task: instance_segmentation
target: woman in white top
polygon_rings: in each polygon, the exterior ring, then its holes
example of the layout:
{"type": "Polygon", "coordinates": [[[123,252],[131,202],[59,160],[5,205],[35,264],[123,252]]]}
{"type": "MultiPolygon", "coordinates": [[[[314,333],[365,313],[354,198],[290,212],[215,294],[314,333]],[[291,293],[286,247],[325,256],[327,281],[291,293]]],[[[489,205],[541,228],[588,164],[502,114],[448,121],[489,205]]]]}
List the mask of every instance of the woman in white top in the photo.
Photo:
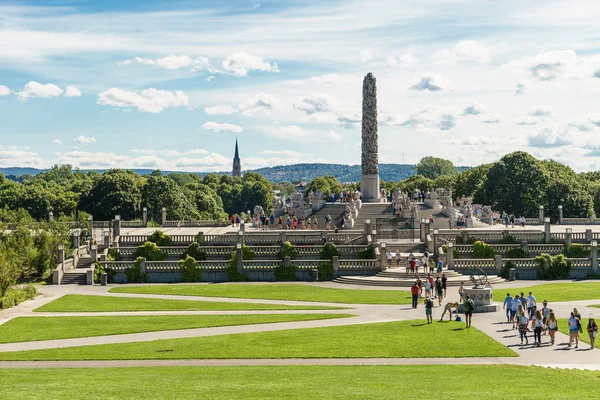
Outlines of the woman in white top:
{"type": "Polygon", "coordinates": [[[534,341],[536,346],[539,347],[541,346],[541,334],[543,326],[543,318],[540,310],[536,310],[532,318],[531,322],[531,326],[534,331],[534,341]]]}
{"type": "Polygon", "coordinates": [[[523,344],[523,340],[525,340],[525,344],[528,344],[527,332],[529,331],[528,326],[529,320],[525,313],[524,308],[520,305],[517,312],[517,316],[519,335],[520,333],[521,344],[523,344]]]}
{"type": "Polygon", "coordinates": [[[555,335],[557,330],[558,332],[558,321],[556,317],[556,315],[552,310],[546,320],[546,326],[547,326],[551,341],[551,345],[554,345],[555,341],[555,335]]]}

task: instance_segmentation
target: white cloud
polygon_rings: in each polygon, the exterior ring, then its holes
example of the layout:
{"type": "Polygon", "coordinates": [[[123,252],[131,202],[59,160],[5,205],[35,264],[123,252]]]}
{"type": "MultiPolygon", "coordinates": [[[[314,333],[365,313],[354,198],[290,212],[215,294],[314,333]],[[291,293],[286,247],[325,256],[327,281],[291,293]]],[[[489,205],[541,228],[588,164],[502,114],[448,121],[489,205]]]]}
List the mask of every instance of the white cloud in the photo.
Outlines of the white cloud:
{"type": "Polygon", "coordinates": [[[445,141],[445,143],[453,145],[472,146],[476,146],[487,145],[496,143],[496,141],[491,138],[484,136],[468,136],[461,138],[455,138],[445,141]]]}
{"type": "Polygon", "coordinates": [[[77,142],[81,144],[87,144],[96,143],[96,138],[92,137],[86,137],[81,135],[73,140],[76,142],[77,142]]]}
{"type": "Polygon", "coordinates": [[[140,112],[161,113],[165,108],[187,106],[189,99],[182,91],[178,91],[172,92],[151,88],[138,92],[128,91],[116,88],[112,88],[98,94],[98,98],[97,103],[101,105],[108,105],[120,108],[137,108],[140,112]]]}
{"type": "Polygon", "coordinates": [[[533,133],[528,136],[528,144],[530,147],[549,148],[567,146],[573,144],[574,140],[570,132],[556,127],[547,127],[536,133],[533,133]]]}
{"type": "Polygon", "coordinates": [[[165,149],[158,150],[150,149],[132,149],[131,152],[140,154],[144,154],[157,156],[160,155],[166,157],[178,157],[184,155],[189,155],[208,154],[207,150],[200,149],[196,149],[184,152],[179,151],[175,150],[165,149]]]}
{"type": "Polygon", "coordinates": [[[96,152],[88,152],[76,150],[64,153],[55,153],[57,157],[56,160],[56,164],[69,164],[77,167],[92,168],[96,168],[117,167],[122,166],[127,162],[131,162],[130,157],[123,156],[112,153],[96,152]]]}
{"type": "Polygon", "coordinates": [[[475,101],[474,101],[469,104],[469,105],[465,107],[463,111],[463,115],[476,115],[483,114],[487,112],[487,108],[483,105],[482,104],[475,101]]]}
{"type": "Polygon", "coordinates": [[[293,104],[293,107],[299,110],[303,111],[307,114],[311,114],[320,113],[326,112],[330,110],[330,101],[327,95],[313,94],[306,96],[299,101],[293,104]]]}
{"type": "Polygon", "coordinates": [[[538,54],[535,57],[527,56],[515,61],[504,64],[503,67],[509,71],[526,77],[535,81],[551,81],[561,77],[575,77],[580,76],[581,72],[578,67],[578,56],[574,50],[557,50],[538,54]]]}
{"type": "Polygon", "coordinates": [[[517,84],[514,93],[514,95],[522,95],[526,93],[526,87],[524,83],[521,82],[517,84]]]}
{"type": "Polygon", "coordinates": [[[237,110],[229,105],[216,105],[218,106],[206,107],[204,108],[206,114],[211,115],[229,115],[234,113],[238,111],[237,110]]]}
{"type": "Polygon", "coordinates": [[[440,119],[439,124],[438,126],[440,130],[449,130],[455,127],[458,122],[458,118],[455,116],[451,114],[443,114],[440,119]]]}
{"type": "Polygon", "coordinates": [[[10,94],[11,92],[11,91],[7,86],[1,85],[0,86],[0,96],[6,96],[10,94]]]}
{"type": "Polygon", "coordinates": [[[490,115],[484,120],[482,122],[490,124],[494,124],[502,122],[503,120],[502,116],[501,116],[497,114],[493,114],[495,115],[490,115]]]}
{"type": "Polygon", "coordinates": [[[185,154],[192,155],[203,155],[208,154],[208,151],[207,151],[203,149],[194,149],[185,153],[185,154]]]}
{"type": "Polygon", "coordinates": [[[325,136],[329,139],[336,141],[339,141],[343,139],[342,135],[332,130],[329,130],[325,136]]]}
{"type": "Polygon", "coordinates": [[[490,63],[489,51],[489,47],[482,42],[471,40],[459,41],[452,49],[444,49],[432,55],[434,64],[454,65],[458,62],[463,61],[472,61],[480,63],[490,63]]]}
{"type": "Polygon", "coordinates": [[[80,97],[82,94],[81,90],[74,86],[70,85],[66,87],[65,94],[66,97],[80,97]]]}
{"type": "Polygon", "coordinates": [[[177,160],[176,167],[182,167],[186,168],[193,167],[199,167],[204,168],[210,171],[226,170],[231,168],[230,164],[231,160],[228,158],[216,153],[211,153],[205,157],[195,158],[182,158],[177,160]]]}
{"type": "Polygon", "coordinates": [[[53,144],[62,145],[62,140],[61,140],[57,138],[53,140],[53,144]]]}
{"type": "Polygon", "coordinates": [[[600,127],[600,114],[595,114],[591,116],[588,119],[592,124],[598,127],[600,127]]]}
{"type": "Polygon", "coordinates": [[[277,155],[289,157],[301,157],[303,154],[299,152],[291,150],[266,150],[259,152],[259,154],[264,155],[277,155]]]}
{"type": "Polygon", "coordinates": [[[430,74],[432,73],[424,75],[410,87],[410,89],[420,91],[428,91],[435,92],[447,90],[450,86],[450,82],[446,79],[436,74],[430,74]]]}
{"type": "Polygon", "coordinates": [[[581,132],[589,132],[594,130],[595,126],[591,122],[589,118],[579,117],[575,118],[573,118],[567,122],[568,126],[576,129],[581,132]]]}
{"type": "Polygon", "coordinates": [[[207,77],[206,80],[208,82],[209,82],[213,81],[216,77],[213,75],[211,75],[207,77]]]}
{"type": "Polygon", "coordinates": [[[280,72],[278,68],[277,64],[266,61],[260,57],[244,52],[237,52],[230,55],[222,62],[221,66],[224,71],[239,77],[247,76],[250,71],[257,71],[272,72],[276,73],[280,72]]]}
{"type": "Polygon", "coordinates": [[[201,126],[201,128],[207,130],[211,130],[215,132],[232,132],[239,133],[243,131],[242,127],[237,125],[227,123],[207,122],[201,126]]]}
{"type": "Polygon", "coordinates": [[[24,87],[21,91],[17,92],[17,96],[22,100],[39,97],[40,98],[49,98],[56,97],[60,96],[63,92],[61,88],[54,84],[43,84],[33,81],[29,81],[24,87]]]}
{"type": "Polygon", "coordinates": [[[135,57],[134,61],[140,64],[156,66],[163,69],[170,70],[177,70],[183,68],[188,68],[192,71],[207,70],[212,70],[209,59],[205,57],[198,57],[194,59],[187,55],[172,55],[161,58],[153,59],[139,57],[135,57]]]}
{"type": "Polygon", "coordinates": [[[550,106],[533,106],[531,111],[527,114],[530,116],[545,117],[552,117],[554,114],[553,108],[550,106]]]}
{"type": "Polygon", "coordinates": [[[243,115],[250,116],[254,115],[261,112],[266,112],[281,108],[281,105],[278,99],[274,96],[270,94],[264,93],[260,93],[253,98],[241,104],[238,108],[243,115]]]}
{"type": "Polygon", "coordinates": [[[460,110],[453,108],[442,108],[429,105],[422,108],[413,109],[408,116],[388,117],[384,123],[385,125],[406,126],[419,130],[427,129],[434,130],[441,130],[443,131],[452,129],[460,122],[459,117],[462,114],[460,110]]]}
{"type": "Polygon", "coordinates": [[[339,74],[327,74],[313,77],[303,80],[293,80],[287,81],[288,84],[297,85],[317,84],[318,85],[336,85],[354,83],[360,83],[361,77],[357,75],[339,74]]]}
{"type": "Polygon", "coordinates": [[[0,146],[0,166],[10,167],[25,166],[25,165],[30,166],[38,165],[42,163],[42,160],[38,153],[30,151],[25,148],[12,146],[6,147],[0,146]]]}

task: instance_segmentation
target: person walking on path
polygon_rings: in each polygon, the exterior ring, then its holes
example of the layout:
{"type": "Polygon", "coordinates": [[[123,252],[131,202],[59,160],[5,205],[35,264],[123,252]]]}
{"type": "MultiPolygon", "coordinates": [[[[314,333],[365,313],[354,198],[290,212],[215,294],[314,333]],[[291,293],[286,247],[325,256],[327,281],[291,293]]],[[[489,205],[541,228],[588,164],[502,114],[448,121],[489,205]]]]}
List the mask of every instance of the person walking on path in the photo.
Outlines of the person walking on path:
{"type": "Polygon", "coordinates": [[[474,301],[469,298],[471,297],[467,295],[463,304],[463,306],[467,328],[470,328],[471,326],[472,319],[472,315],[475,310],[475,305],[474,301]]]}
{"type": "Polygon", "coordinates": [[[441,258],[439,257],[438,256],[437,268],[437,272],[438,274],[442,273],[443,269],[443,262],[441,258]]]}
{"type": "Polygon", "coordinates": [[[441,282],[443,293],[443,295],[444,299],[446,297],[447,289],[447,278],[445,274],[442,274],[441,282]]]}
{"type": "Polygon", "coordinates": [[[431,284],[427,278],[425,281],[425,295],[426,299],[430,298],[431,296],[431,284]]]}
{"type": "Polygon", "coordinates": [[[536,299],[532,294],[531,290],[529,293],[529,295],[526,300],[527,300],[527,309],[529,317],[532,318],[533,316],[535,306],[536,308],[537,302],[536,304],[536,299]]]}
{"type": "Polygon", "coordinates": [[[550,313],[550,309],[547,304],[548,304],[546,300],[543,301],[543,306],[541,310],[543,319],[543,323],[544,327],[543,330],[543,334],[546,335],[547,327],[546,321],[549,316],[550,313]]]}
{"type": "Polygon", "coordinates": [[[459,292],[460,300],[458,300],[462,303],[464,299],[464,283],[465,282],[461,281],[458,291],[459,292]]]}
{"type": "Polygon", "coordinates": [[[415,282],[411,288],[412,300],[412,308],[414,309],[418,308],[417,307],[419,296],[419,288],[417,283],[415,280],[415,282]]]}
{"type": "Polygon", "coordinates": [[[593,318],[590,318],[587,327],[587,331],[590,339],[590,343],[591,345],[590,349],[594,349],[595,345],[595,340],[598,335],[598,325],[593,318]]]}
{"type": "Polygon", "coordinates": [[[432,324],[432,311],[434,304],[432,299],[430,298],[426,298],[425,301],[425,311],[427,319],[427,323],[430,324],[432,324]]]}
{"type": "Polygon", "coordinates": [[[554,311],[550,312],[548,317],[546,320],[546,326],[548,329],[551,341],[551,345],[554,345],[555,341],[555,335],[558,330],[558,321],[555,313],[553,312],[554,311]]]}
{"type": "Polygon", "coordinates": [[[512,329],[515,329],[518,321],[516,319],[518,308],[520,305],[522,308],[522,305],[519,298],[519,295],[516,295],[513,299],[511,304],[510,321],[511,321],[513,325],[512,329]]]}
{"type": "Polygon", "coordinates": [[[575,341],[575,348],[578,348],[579,336],[579,332],[581,328],[581,324],[579,319],[576,316],[574,312],[571,312],[569,320],[568,320],[570,335],[568,347],[570,348],[572,345],[573,341],[575,341]]]}
{"type": "Polygon", "coordinates": [[[505,309],[506,314],[507,322],[510,322],[510,316],[511,304],[513,299],[509,292],[508,294],[507,292],[507,296],[504,301],[503,306],[504,311],[505,309]]]}
{"type": "Polygon", "coordinates": [[[438,299],[438,305],[440,306],[442,305],[443,295],[443,291],[442,284],[440,280],[440,278],[436,278],[435,285],[435,287],[438,299]]]}
{"type": "Polygon", "coordinates": [[[582,318],[580,313],[577,307],[576,306],[573,310],[573,313],[576,318],[580,321],[579,326],[579,333],[583,333],[581,321],[582,321],[582,318]]]}
{"type": "Polygon", "coordinates": [[[419,289],[419,297],[422,297],[423,289],[423,285],[422,281],[418,275],[417,276],[417,285],[419,289]]]}
{"type": "Polygon", "coordinates": [[[436,293],[434,283],[433,277],[430,275],[432,274],[428,274],[426,278],[430,285],[432,297],[434,298],[436,297],[436,293]]]}
{"type": "Polygon", "coordinates": [[[519,298],[520,301],[522,305],[526,310],[527,308],[527,301],[525,297],[523,292],[521,292],[519,298]]]}
{"type": "Polygon", "coordinates": [[[525,310],[521,307],[519,307],[517,318],[518,322],[518,329],[520,337],[521,345],[523,345],[523,340],[525,340],[525,344],[528,345],[528,339],[527,334],[529,331],[528,327],[529,323],[529,319],[525,313],[525,310]]]}
{"type": "Polygon", "coordinates": [[[535,346],[540,347],[541,345],[541,334],[543,326],[543,322],[542,320],[543,318],[540,310],[536,310],[531,320],[531,325],[534,331],[534,338],[535,346]]]}

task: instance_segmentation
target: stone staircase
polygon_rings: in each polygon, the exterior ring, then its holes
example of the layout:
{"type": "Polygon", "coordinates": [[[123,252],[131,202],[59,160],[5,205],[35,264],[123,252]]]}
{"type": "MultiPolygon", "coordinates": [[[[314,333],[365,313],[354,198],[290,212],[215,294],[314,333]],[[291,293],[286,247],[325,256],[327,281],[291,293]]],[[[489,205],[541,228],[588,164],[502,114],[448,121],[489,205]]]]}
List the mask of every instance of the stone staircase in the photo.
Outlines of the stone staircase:
{"type": "MultiPolygon", "coordinates": [[[[374,276],[341,276],[335,279],[333,282],[345,284],[373,286],[400,287],[410,288],[415,281],[417,274],[407,274],[404,267],[398,268],[391,268],[385,271],[380,272],[374,276]]],[[[447,276],[447,287],[458,287],[462,281],[466,287],[470,285],[469,275],[464,275],[452,270],[448,270],[444,269],[443,273],[447,276]]],[[[491,275],[487,277],[491,284],[503,283],[505,280],[497,276],[491,275]]],[[[419,275],[422,280],[428,275],[420,271],[419,275]]],[[[436,273],[431,275],[435,278],[439,275],[436,273]]]]}
{"type": "Polygon", "coordinates": [[[377,218],[392,218],[394,217],[392,208],[391,203],[363,203],[358,213],[358,217],[355,219],[353,230],[364,230],[364,222],[369,219],[374,229],[377,218]]]}
{"type": "Polygon", "coordinates": [[[332,224],[332,230],[335,225],[338,229],[345,212],[346,204],[338,203],[327,203],[322,209],[317,212],[312,214],[311,218],[317,217],[318,219],[320,229],[325,229],[325,216],[330,215],[333,221],[332,224]]]}
{"type": "Polygon", "coordinates": [[[92,263],[90,255],[86,253],[81,255],[75,268],[75,269],[65,272],[63,275],[60,283],[61,285],[70,284],[87,285],[87,271],[89,270],[92,263]]]}

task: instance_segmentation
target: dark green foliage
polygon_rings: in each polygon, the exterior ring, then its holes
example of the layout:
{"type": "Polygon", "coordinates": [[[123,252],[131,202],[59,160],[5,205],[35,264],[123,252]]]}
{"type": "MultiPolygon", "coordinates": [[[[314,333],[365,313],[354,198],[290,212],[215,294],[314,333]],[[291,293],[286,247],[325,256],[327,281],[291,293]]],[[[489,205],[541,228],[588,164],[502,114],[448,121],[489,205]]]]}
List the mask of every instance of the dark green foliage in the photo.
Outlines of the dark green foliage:
{"type": "Polygon", "coordinates": [[[534,258],[538,264],[536,270],[538,279],[565,279],[569,277],[571,266],[565,256],[561,254],[553,257],[548,254],[543,254],[534,258]]]}
{"type": "Polygon", "coordinates": [[[493,258],[496,254],[495,249],[491,246],[482,241],[477,241],[474,245],[472,253],[473,258],[478,259],[486,259],[493,258]]]}
{"type": "Polygon", "coordinates": [[[134,257],[139,258],[144,258],[148,261],[160,261],[164,260],[167,256],[167,254],[161,251],[159,247],[155,243],[151,242],[145,242],[144,244],[138,247],[134,253],[134,257]]]}
{"type": "Polygon", "coordinates": [[[511,261],[509,260],[505,262],[502,269],[500,273],[500,276],[505,279],[509,279],[510,271],[510,269],[515,268],[515,264],[511,261]]]}
{"type": "Polygon", "coordinates": [[[435,157],[428,156],[421,159],[418,164],[415,165],[415,167],[417,174],[430,179],[434,179],[444,175],[453,175],[457,173],[456,169],[451,161],[435,157]]]}
{"type": "Polygon", "coordinates": [[[142,206],[148,207],[148,218],[158,222],[162,222],[162,208],[166,206],[167,212],[167,220],[174,220],[199,219],[199,213],[195,206],[186,196],[181,188],[171,179],[161,176],[150,176],[146,181],[142,188],[142,206]]]}
{"type": "Polygon", "coordinates": [[[136,261],[132,264],[134,265],[126,270],[127,279],[128,283],[145,283],[146,281],[146,275],[141,273],[140,270],[140,265],[142,261],[142,257],[140,257],[136,259],[136,261]]]}
{"type": "Polygon", "coordinates": [[[165,246],[172,246],[173,242],[169,235],[166,234],[160,230],[157,230],[150,235],[147,240],[148,242],[152,242],[156,244],[156,245],[160,247],[165,246]]]}
{"type": "Polygon", "coordinates": [[[198,261],[206,260],[206,252],[203,251],[197,242],[192,242],[186,249],[183,254],[183,255],[182,259],[186,259],[190,257],[198,261]]]}
{"type": "Polygon", "coordinates": [[[513,248],[507,251],[505,255],[506,258],[526,258],[528,254],[527,253],[524,248],[520,247],[516,247],[518,248],[513,248]]]}
{"type": "Polygon", "coordinates": [[[564,257],[571,258],[586,258],[590,257],[590,250],[586,250],[583,245],[576,243],[574,243],[570,246],[565,246],[563,249],[562,254],[566,256],[564,257]]]}
{"type": "Polygon", "coordinates": [[[317,268],[318,272],[318,280],[321,281],[328,281],[332,279],[334,273],[333,264],[332,262],[322,262],[324,263],[319,263],[317,268]]]}
{"type": "Polygon", "coordinates": [[[456,239],[456,244],[473,244],[477,241],[474,237],[470,236],[466,242],[464,241],[462,236],[457,236],[456,239]]]}
{"type": "Polygon", "coordinates": [[[328,200],[332,192],[338,197],[343,189],[342,185],[338,181],[335,177],[331,176],[325,176],[321,177],[318,177],[309,182],[304,192],[306,198],[311,191],[315,192],[319,189],[328,200]]]}
{"type": "Polygon", "coordinates": [[[280,251],[280,258],[283,259],[288,256],[290,259],[294,259],[298,256],[298,252],[295,247],[295,246],[288,241],[286,241],[282,246],[281,250],[280,251]]]}
{"type": "Polygon", "coordinates": [[[193,257],[187,256],[184,260],[180,260],[178,263],[181,268],[181,282],[201,282],[202,278],[202,270],[199,266],[196,260],[193,257]]]}
{"type": "Polygon", "coordinates": [[[117,248],[109,248],[108,252],[107,253],[107,258],[106,256],[107,261],[120,261],[123,259],[122,258],[117,248]]]}
{"type": "Polygon", "coordinates": [[[282,263],[277,267],[275,269],[275,281],[298,281],[299,279],[296,273],[297,267],[291,265],[287,267],[282,263]]]}
{"type": "Polygon", "coordinates": [[[0,309],[7,309],[15,306],[26,300],[34,298],[38,294],[37,290],[34,286],[30,285],[26,285],[22,287],[12,287],[4,292],[2,296],[0,296],[0,309]]]}
{"type": "Polygon", "coordinates": [[[374,259],[375,257],[375,249],[373,244],[369,244],[364,250],[359,251],[358,258],[361,259],[374,259]]]}
{"type": "Polygon", "coordinates": [[[107,275],[107,280],[109,283],[112,282],[112,278],[116,275],[116,272],[109,268],[104,268],[104,267],[101,263],[97,262],[94,265],[94,283],[96,284],[100,284],[101,282],[101,275],[104,273],[108,274],[107,275]]]}
{"type": "Polygon", "coordinates": [[[326,243],[322,248],[321,252],[320,253],[320,259],[329,260],[331,260],[333,256],[340,256],[340,253],[335,244],[331,243],[326,243]]]}
{"type": "Polygon", "coordinates": [[[502,244],[516,244],[519,242],[511,235],[507,235],[502,238],[499,243],[502,244]]]}
{"type": "Polygon", "coordinates": [[[480,191],[486,179],[489,170],[492,164],[484,164],[466,170],[461,172],[455,177],[453,194],[458,197],[467,196],[476,196],[477,191],[480,191]]]}
{"type": "MultiPolygon", "coordinates": [[[[460,255],[458,251],[454,248],[453,249],[453,258],[456,259],[460,258],[460,255]]],[[[448,248],[446,244],[444,244],[443,246],[442,244],[442,249],[445,254],[449,253],[448,252],[448,248]]]]}
{"type": "MultiPolygon", "coordinates": [[[[231,257],[229,261],[229,265],[226,269],[226,273],[230,282],[248,281],[249,280],[247,276],[238,272],[237,267],[237,251],[235,250],[231,253],[231,257]]],[[[256,253],[247,246],[245,244],[242,248],[242,260],[250,260],[254,258],[256,253]]]]}

